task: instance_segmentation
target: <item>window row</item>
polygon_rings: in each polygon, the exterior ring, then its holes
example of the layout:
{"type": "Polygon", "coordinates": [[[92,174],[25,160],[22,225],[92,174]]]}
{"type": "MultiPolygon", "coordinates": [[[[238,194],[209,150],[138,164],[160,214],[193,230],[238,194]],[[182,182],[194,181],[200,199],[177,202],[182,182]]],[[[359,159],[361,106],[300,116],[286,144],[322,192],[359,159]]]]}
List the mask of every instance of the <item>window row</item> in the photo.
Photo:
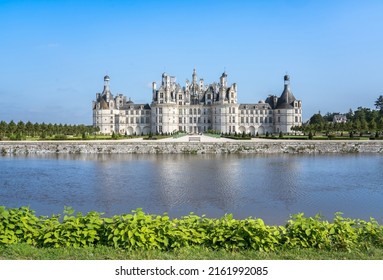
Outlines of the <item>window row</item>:
{"type": "Polygon", "coordinates": [[[242,117],[240,118],[240,122],[241,124],[248,123],[252,124],[255,123],[270,123],[270,125],[273,121],[273,118],[271,117],[242,117]]]}

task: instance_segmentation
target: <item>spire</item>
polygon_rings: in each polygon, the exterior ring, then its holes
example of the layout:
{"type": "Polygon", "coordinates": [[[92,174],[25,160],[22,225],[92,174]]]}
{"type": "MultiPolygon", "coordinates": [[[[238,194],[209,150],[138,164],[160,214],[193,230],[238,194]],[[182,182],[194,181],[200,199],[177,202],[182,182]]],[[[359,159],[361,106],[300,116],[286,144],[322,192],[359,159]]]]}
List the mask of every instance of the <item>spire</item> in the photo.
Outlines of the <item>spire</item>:
{"type": "Polygon", "coordinates": [[[279,99],[278,99],[276,108],[279,109],[289,109],[293,108],[292,103],[296,100],[290,89],[290,79],[289,75],[286,74],[284,77],[284,89],[279,99]]]}
{"type": "Polygon", "coordinates": [[[103,94],[110,92],[109,84],[110,78],[107,74],[104,78],[104,89],[103,94]]]}
{"type": "Polygon", "coordinates": [[[194,67],[192,77],[192,82],[193,84],[197,83],[197,77],[196,70],[194,67]]]}

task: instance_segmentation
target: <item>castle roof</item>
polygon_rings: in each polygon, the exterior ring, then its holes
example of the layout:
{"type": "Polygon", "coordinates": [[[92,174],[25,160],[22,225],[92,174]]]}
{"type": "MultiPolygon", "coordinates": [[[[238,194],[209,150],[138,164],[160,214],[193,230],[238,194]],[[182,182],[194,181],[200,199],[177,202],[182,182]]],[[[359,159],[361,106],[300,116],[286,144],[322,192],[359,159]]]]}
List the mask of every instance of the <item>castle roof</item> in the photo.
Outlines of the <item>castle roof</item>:
{"type": "Polygon", "coordinates": [[[104,109],[109,109],[109,105],[108,104],[102,96],[100,99],[100,109],[106,110],[104,109]]]}
{"type": "Polygon", "coordinates": [[[277,102],[276,109],[290,109],[294,108],[293,103],[296,100],[290,89],[289,82],[289,76],[285,74],[284,79],[285,81],[284,90],[281,95],[277,102]]]}

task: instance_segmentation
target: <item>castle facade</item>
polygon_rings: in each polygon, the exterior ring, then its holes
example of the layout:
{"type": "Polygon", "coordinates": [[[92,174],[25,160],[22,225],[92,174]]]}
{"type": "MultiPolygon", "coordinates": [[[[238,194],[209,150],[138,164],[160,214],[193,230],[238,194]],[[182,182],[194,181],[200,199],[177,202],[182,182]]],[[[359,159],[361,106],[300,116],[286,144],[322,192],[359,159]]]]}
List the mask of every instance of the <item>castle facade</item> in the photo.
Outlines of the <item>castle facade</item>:
{"type": "Polygon", "coordinates": [[[173,133],[179,131],[191,133],[202,133],[211,130],[223,133],[250,133],[251,135],[271,133],[290,133],[293,126],[302,125],[302,103],[294,97],[290,89],[290,79],[289,75],[284,75],[284,90],[280,96],[271,95],[255,104],[239,104],[237,97],[237,84],[228,85],[226,71],[221,75],[218,83],[205,84],[203,79],[197,79],[197,74],[194,68],[191,81],[186,80],[185,87],[176,82],[176,78],[165,73],[162,74],[162,80],[159,86],[153,81],[152,88],[152,104],[136,104],[121,94],[114,97],[111,92],[109,84],[110,76],[104,76],[104,92],[96,94],[96,99],[93,103],[93,125],[99,128],[99,133],[104,134],[116,133],[130,135],[145,135],[151,133],[173,133]]]}

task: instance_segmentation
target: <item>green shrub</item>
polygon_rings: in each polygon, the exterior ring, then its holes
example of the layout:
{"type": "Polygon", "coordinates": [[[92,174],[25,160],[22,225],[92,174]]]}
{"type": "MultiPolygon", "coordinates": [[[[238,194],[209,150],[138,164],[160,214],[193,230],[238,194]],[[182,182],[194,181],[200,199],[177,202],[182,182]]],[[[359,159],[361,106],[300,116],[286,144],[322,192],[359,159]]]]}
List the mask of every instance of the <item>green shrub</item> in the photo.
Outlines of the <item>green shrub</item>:
{"type": "Polygon", "coordinates": [[[36,238],[39,234],[39,219],[35,216],[33,211],[26,207],[22,207],[18,209],[7,209],[1,205],[0,210],[0,244],[6,244],[25,243],[29,244],[36,245],[36,238]]]}
{"type": "Polygon", "coordinates": [[[170,219],[167,214],[161,215],[155,215],[145,214],[140,207],[129,214],[117,215],[110,218],[102,218],[102,213],[90,212],[85,215],[78,213],[74,216],[74,211],[70,208],[65,208],[63,217],[56,215],[49,217],[36,217],[33,211],[26,207],[10,209],[0,206],[0,245],[20,243],[26,243],[39,247],[87,247],[99,245],[131,250],[161,250],[166,251],[182,248],[202,247],[217,250],[236,251],[240,250],[275,251],[282,249],[307,248],[346,251],[360,248],[383,247],[383,227],[373,219],[369,221],[357,220],[342,217],[341,213],[336,213],[333,222],[326,221],[319,215],[312,217],[304,217],[303,213],[293,215],[285,226],[267,226],[262,219],[250,218],[238,220],[231,215],[225,215],[218,219],[201,217],[192,213],[180,218],[170,219]]]}
{"type": "Polygon", "coordinates": [[[59,134],[54,136],[54,140],[67,140],[68,139],[67,135],[63,134],[59,134]]]}

